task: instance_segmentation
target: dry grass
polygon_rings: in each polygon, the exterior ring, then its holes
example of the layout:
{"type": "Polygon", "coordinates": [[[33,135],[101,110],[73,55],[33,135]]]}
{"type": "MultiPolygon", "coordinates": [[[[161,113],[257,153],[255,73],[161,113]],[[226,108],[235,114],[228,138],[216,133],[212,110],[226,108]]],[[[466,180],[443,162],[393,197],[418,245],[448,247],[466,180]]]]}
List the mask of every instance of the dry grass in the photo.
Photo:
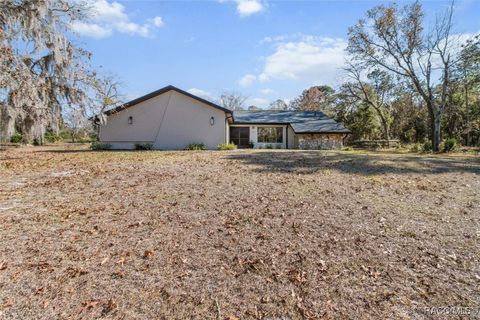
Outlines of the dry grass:
{"type": "Polygon", "coordinates": [[[102,317],[112,319],[219,319],[426,318],[424,307],[456,306],[478,307],[480,303],[480,163],[478,158],[334,152],[269,151],[195,152],[91,152],[78,147],[19,148],[0,152],[0,319],[89,319],[102,317]]]}

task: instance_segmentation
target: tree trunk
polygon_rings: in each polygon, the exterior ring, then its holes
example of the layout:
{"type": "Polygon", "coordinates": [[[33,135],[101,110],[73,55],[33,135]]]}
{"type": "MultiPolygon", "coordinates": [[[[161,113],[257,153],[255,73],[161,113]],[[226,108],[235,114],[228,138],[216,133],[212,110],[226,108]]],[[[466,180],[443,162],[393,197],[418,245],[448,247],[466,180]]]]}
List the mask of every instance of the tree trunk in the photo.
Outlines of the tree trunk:
{"type": "Polygon", "coordinates": [[[22,120],[21,124],[22,132],[22,137],[23,143],[32,143],[34,139],[34,120],[30,117],[32,116],[26,115],[28,116],[23,119],[22,120]]]}
{"type": "Polygon", "coordinates": [[[384,139],[387,140],[388,145],[389,147],[390,135],[390,130],[388,122],[382,117],[382,122],[384,139]]]}
{"type": "Polygon", "coordinates": [[[465,64],[463,68],[464,72],[464,76],[465,102],[465,107],[467,118],[467,130],[466,145],[469,146],[470,146],[470,120],[469,103],[469,99],[468,92],[469,94],[468,85],[468,81],[466,75],[466,69],[465,64]]]}
{"type": "Polygon", "coordinates": [[[59,134],[61,125],[62,125],[62,120],[61,108],[57,106],[55,106],[50,112],[49,116],[49,120],[46,124],[47,128],[48,128],[54,133],[57,135],[59,134]]]}
{"type": "Polygon", "coordinates": [[[439,147],[441,140],[441,113],[439,112],[435,112],[434,114],[433,125],[432,144],[432,148],[434,152],[440,152],[439,147]]]}
{"type": "Polygon", "coordinates": [[[5,104],[1,104],[0,107],[0,141],[8,141],[10,138],[15,132],[15,115],[13,112],[13,110],[9,110],[9,106],[5,104]]]}
{"type": "Polygon", "coordinates": [[[35,118],[28,114],[27,117],[23,119],[22,123],[22,127],[23,143],[36,143],[40,145],[44,145],[44,140],[45,128],[41,120],[39,120],[38,116],[35,118]]]}
{"type": "MultiPolygon", "coordinates": [[[[430,140],[432,144],[432,150],[436,152],[435,148],[436,132],[436,119],[437,119],[436,115],[436,111],[434,110],[433,103],[431,103],[427,102],[427,108],[429,116],[429,124],[430,130],[429,132],[430,140]]],[[[440,125],[439,123],[438,130],[439,131],[440,129],[440,125]]],[[[438,150],[438,147],[439,143],[438,143],[437,148],[438,150]]]]}
{"type": "Polygon", "coordinates": [[[388,147],[390,147],[390,127],[388,121],[380,108],[380,107],[371,104],[377,113],[380,118],[381,123],[383,131],[383,136],[385,140],[387,140],[388,147]]]}

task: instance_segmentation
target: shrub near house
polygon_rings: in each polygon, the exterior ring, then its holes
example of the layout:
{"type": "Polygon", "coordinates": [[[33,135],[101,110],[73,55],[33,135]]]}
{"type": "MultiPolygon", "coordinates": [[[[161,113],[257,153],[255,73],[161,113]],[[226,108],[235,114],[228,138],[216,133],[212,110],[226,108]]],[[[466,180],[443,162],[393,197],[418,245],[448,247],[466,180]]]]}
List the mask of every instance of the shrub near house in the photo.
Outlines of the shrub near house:
{"type": "Polygon", "coordinates": [[[223,143],[225,144],[221,144],[218,146],[218,150],[233,150],[237,149],[237,146],[235,144],[231,143],[223,143]]]}
{"type": "Polygon", "coordinates": [[[185,150],[206,150],[206,147],[204,143],[189,143],[185,148],[185,150]]]}

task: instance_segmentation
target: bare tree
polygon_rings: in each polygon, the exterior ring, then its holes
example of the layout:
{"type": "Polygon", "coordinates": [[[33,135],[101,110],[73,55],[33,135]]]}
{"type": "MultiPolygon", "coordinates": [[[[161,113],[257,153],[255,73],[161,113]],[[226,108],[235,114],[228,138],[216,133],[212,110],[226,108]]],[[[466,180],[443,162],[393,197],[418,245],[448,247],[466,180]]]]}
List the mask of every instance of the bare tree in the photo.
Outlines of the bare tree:
{"type": "Polygon", "coordinates": [[[247,98],[241,94],[233,91],[229,91],[231,92],[225,92],[220,96],[220,100],[223,107],[225,108],[233,111],[238,110],[244,110],[243,104],[244,104],[247,98]]]}
{"type": "Polygon", "coordinates": [[[285,101],[281,99],[278,99],[269,104],[268,110],[269,109],[272,110],[286,110],[288,109],[288,105],[285,101]]]}
{"type": "Polygon", "coordinates": [[[80,133],[82,132],[86,133],[91,132],[91,124],[83,109],[73,109],[66,113],[64,117],[65,123],[71,136],[72,142],[76,142],[80,137],[80,133]]]}
{"type": "Polygon", "coordinates": [[[390,75],[387,72],[377,69],[370,72],[365,77],[362,72],[363,68],[350,63],[346,69],[348,77],[353,81],[345,83],[344,86],[348,95],[353,99],[361,102],[374,109],[381,122],[384,139],[390,140],[390,126],[392,118],[389,102],[393,96],[394,85],[390,75]]]}
{"type": "Polygon", "coordinates": [[[451,108],[450,112],[455,115],[453,118],[464,116],[462,123],[458,126],[463,126],[462,131],[465,136],[465,142],[467,146],[472,144],[472,133],[480,132],[480,116],[475,116],[480,110],[480,106],[477,102],[478,107],[475,109],[475,102],[479,100],[478,90],[480,87],[480,34],[478,34],[467,41],[462,47],[458,62],[453,73],[453,83],[457,92],[461,92],[461,97],[453,91],[453,96],[457,96],[457,104],[456,108],[451,108]],[[477,92],[477,98],[474,97],[477,92]],[[463,108],[459,107],[463,104],[463,108]]]}
{"type": "Polygon", "coordinates": [[[89,104],[85,114],[93,116],[102,123],[106,121],[106,118],[104,112],[119,106],[124,102],[124,96],[120,91],[121,83],[117,75],[111,74],[107,74],[102,76],[98,75],[91,80],[91,86],[93,89],[93,94],[89,98],[89,104]]]}
{"type": "Polygon", "coordinates": [[[79,138],[80,134],[93,133],[93,128],[100,123],[105,123],[107,119],[105,115],[105,111],[113,109],[122,105],[124,97],[120,92],[121,83],[117,76],[113,74],[93,74],[88,78],[77,82],[77,86],[81,87],[83,86],[88,90],[85,105],[80,108],[75,108],[67,110],[64,114],[64,118],[66,126],[69,131],[72,138],[72,142],[79,138]]]}
{"type": "Polygon", "coordinates": [[[334,89],[328,86],[324,85],[325,86],[314,86],[307,89],[303,91],[301,95],[296,98],[291,102],[290,107],[293,109],[301,111],[326,111],[331,108],[333,103],[334,97],[334,89]]]}
{"type": "Polygon", "coordinates": [[[388,6],[378,6],[368,11],[366,19],[359,20],[357,24],[349,29],[349,42],[347,50],[353,59],[360,61],[371,67],[381,67],[392,73],[409,80],[424,101],[429,111],[431,124],[433,150],[438,152],[441,136],[441,122],[447,103],[447,94],[450,82],[450,74],[453,63],[454,51],[452,47],[453,43],[451,35],[453,4],[442,18],[438,18],[432,31],[425,33],[423,25],[423,11],[419,1],[399,9],[395,4],[388,6]]]}
{"type": "Polygon", "coordinates": [[[2,135],[12,135],[13,122],[18,121],[25,139],[29,141],[36,139],[41,142],[47,125],[51,124],[54,130],[58,131],[59,118],[65,106],[81,106],[86,94],[75,85],[75,80],[86,73],[86,61],[90,57],[89,53],[75,46],[69,39],[67,35],[72,21],[83,18],[87,7],[80,1],[54,0],[13,0],[0,2],[0,86],[1,120],[0,124],[2,135]]]}

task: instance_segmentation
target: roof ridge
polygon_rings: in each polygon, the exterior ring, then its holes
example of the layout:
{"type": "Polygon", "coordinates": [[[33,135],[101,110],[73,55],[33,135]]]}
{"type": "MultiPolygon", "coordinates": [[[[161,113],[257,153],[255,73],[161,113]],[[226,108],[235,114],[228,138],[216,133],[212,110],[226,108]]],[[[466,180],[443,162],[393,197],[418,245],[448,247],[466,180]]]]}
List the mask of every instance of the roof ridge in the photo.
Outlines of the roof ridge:
{"type": "Polygon", "coordinates": [[[119,112],[137,104],[155,97],[172,90],[191,98],[218,109],[223,111],[227,113],[231,113],[232,111],[221,106],[215,103],[200,97],[189,92],[178,88],[172,85],[167,85],[167,86],[136,98],[125,103],[112,109],[108,110],[104,112],[107,116],[113,113],[119,112]]]}
{"type": "Polygon", "coordinates": [[[272,112],[289,112],[308,113],[319,113],[326,114],[322,111],[311,111],[293,110],[275,110],[265,109],[263,110],[233,110],[233,112],[249,112],[253,113],[258,112],[267,112],[265,111],[272,112]]]}

